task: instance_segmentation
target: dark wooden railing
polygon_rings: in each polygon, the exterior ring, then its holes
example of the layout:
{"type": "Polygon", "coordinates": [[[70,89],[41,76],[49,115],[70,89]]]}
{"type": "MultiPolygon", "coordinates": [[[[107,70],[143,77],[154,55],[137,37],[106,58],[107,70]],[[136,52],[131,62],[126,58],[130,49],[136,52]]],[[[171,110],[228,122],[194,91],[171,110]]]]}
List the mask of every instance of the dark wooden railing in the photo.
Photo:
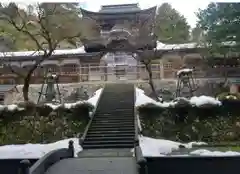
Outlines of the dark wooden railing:
{"type": "Polygon", "coordinates": [[[158,173],[165,174],[239,174],[240,172],[240,166],[239,168],[240,160],[240,156],[229,156],[223,157],[225,156],[217,157],[205,157],[201,156],[191,157],[170,157],[164,156],[166,157],[145,157],[146,159],[147,169],[149,174],[160,174],[158,173]]]}

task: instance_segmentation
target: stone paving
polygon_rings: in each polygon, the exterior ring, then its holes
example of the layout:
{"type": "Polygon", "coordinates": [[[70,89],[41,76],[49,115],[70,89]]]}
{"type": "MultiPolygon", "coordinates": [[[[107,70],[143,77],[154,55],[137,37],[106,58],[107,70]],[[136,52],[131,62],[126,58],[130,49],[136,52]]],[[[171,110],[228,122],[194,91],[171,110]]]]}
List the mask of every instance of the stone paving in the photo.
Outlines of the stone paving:
{"type": "Polygon", "coordinates": [[[64,174],[68,173],[73,174],[137,174],[137,170],[136,163],[135,159],[132,157],[102,157],[100,158],[76,158],[64,159],[50,167],[45,174],[64,174]]]}
{"type": "Polygon", "coordinates": [[[78,157],[82,158],[91,157],[133,157],[133,150],[128,148],[124,149],[87,149],[80,152],[79,151],[78,157]]]}

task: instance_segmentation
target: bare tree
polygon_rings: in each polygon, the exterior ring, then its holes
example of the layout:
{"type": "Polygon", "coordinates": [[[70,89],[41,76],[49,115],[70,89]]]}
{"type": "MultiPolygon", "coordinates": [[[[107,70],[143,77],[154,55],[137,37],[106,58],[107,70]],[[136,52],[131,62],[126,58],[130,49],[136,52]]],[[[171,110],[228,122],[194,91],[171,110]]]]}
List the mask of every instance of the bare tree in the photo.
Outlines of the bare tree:
{"type": "Polygon", "coordinates": [[[137,51],[136,54],[133,54],[134,59],[141,62],[145,67],[146,70],[148,74],[148,82],[155,98],[158,101],[160,101],[159,97],[155,88],[154,81],[153,81],[152,64],[152,60],[157,59],[158,59],[162,58],[164,54],[168,54],[166,53],[173,51],[171,50],[162,51],[160,50],[145,50],[143,51],[137,51]]]}
{"type": "Polygon", "coordinates": [[[18,75],[24,79],[23,93],[24,101],[29,101],[29,97],[28,95],[30,82],[33,73],[43,61],[49,58],[53,55],[55,50],[59,45],[60,43],[65,42],[72,44],[75,44],[81,36],[80,30],[78,27],[77,22],[80,15],[75,11],[69,10],[67,4],[53,3],[46,3],[31,5],[31,9],[27,12],[20,8],[14,3],[10,3],[5,7],[0,9],[0,20],[4,21],[11,25],[16,31],[28,37],[32,41],[35,46],[35,53],[27,56],[36,56],[34,63],[26,72],[16,70],[11,68],[10,64],[8,64],[11,70],[18,75]]]}

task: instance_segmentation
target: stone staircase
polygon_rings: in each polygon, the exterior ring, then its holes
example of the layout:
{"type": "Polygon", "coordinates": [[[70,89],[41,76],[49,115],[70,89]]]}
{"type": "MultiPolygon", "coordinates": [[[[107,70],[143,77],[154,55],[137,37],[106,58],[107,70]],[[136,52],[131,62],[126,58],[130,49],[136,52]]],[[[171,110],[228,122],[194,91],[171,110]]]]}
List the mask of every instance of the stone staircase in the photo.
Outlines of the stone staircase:
{"type": "Polygon", "coordinates": [[[133,148],[134,146],[135,129],[134,116],[134,85],[130,84],[108,84],[104,89],[102,94],[97,108],[95,114],[84,141],[82,145],[83,149],[104,149],[133,148]]]}

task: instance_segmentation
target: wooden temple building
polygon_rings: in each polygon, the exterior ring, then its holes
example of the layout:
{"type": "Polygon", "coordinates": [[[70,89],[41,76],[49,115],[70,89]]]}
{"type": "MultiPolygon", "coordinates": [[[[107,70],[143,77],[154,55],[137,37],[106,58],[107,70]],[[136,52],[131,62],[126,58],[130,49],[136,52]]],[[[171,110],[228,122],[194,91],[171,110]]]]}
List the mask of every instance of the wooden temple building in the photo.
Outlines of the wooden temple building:
{"type": "MultiPolygon", "coordinates": [[[[116,5],[102,6],[100,12],[93,12],[82,9],[82,14],[84,18],[94,21],[99,26],[101,31],[98,38],[84,39],[82,47],[76,49],[60,50],[55,50],[54,54],[49,59],[44,61],[36,70],[33,74],[32,83],[42,83],[44,74],[49,71],[51,71],[59,75],[59,83],[70,83],[92,81],[140,80],[147,80],[148,76],[145,67],[140,60],[147,59],[152,59],[152,70],[154,79],[160,79],[175,78],[178,70],[184,65],[190,68],[194,68],[194,75],[199,78],[204,77],[224,77],[222,69],[224,64],[221,57],[213,59],[219,63],[214,62],[211,66],[207,66],[205,61],[200,54],[202,48],[197,47],[196,43],[178,44],[166,44],[159,42],[153,32],[154,23],[156,12],[156,7],[141,10],[137,4],[124,4],[122,5],[116,5]]],[[[9,52],[1,54],[0,79],[0,84],[18,84],[22,83],[22,79],[11,71],[6,64],[10,64],[13,70],[26,71],[33,64],[35,60],[40,58],[40,53],[35,53],[31,50],[26,52],[9,52]]],[[[233,77],[240,77],[239,59],[236,56],[228,59],[229,63],[227,67],[228,71],[228,76],[233,77]]]]}

